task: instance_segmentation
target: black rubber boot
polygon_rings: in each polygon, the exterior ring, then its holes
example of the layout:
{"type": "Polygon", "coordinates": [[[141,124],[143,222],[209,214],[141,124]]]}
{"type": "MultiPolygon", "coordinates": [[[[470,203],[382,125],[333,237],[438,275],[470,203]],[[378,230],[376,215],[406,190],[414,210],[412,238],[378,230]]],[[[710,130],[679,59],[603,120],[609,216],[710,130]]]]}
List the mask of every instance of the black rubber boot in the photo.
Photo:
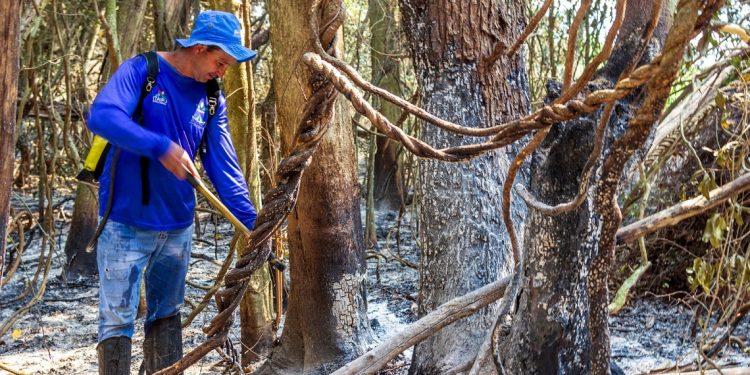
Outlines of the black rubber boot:
{"type": "Polygon", "coordinates": [[[129,375],[131,362],[131,340],[129,337],[120,336],[109,338],[101,342],[97,346],[99,375],[129,375]]]}
{"type": "Polygon", "coordinates": [[[145,374],[151,374],[161,369],[168,367],[178,361],[182,356],[182,331],[180,314],[174,316],[156,320],[146,333],[143,347],[144,357],[144,366],[145,374]]]}

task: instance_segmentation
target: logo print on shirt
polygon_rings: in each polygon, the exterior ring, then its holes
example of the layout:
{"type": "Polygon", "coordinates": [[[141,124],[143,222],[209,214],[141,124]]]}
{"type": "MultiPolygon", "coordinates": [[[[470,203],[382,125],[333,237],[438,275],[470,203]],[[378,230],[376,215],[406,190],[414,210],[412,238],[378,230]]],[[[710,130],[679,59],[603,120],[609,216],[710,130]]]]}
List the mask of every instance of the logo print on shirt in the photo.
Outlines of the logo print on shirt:
{"type": "Polygon", "coordinates": [[[157,88],[157,92],[153,97],[152,101],[155,103],[160,104],[165,106],[167,105],[167,101],[164,90],[158,89],[157,88]]]}
{"type": "Polygon", "coordinates": [[[201,100],[198,105],[194,114],[192,115],[191,122],[194,126],[201,127],[205,126],[206,120],[205,122],[204,116],[206,109],[206,105],[204,101],[205,100],[201,100]]]}

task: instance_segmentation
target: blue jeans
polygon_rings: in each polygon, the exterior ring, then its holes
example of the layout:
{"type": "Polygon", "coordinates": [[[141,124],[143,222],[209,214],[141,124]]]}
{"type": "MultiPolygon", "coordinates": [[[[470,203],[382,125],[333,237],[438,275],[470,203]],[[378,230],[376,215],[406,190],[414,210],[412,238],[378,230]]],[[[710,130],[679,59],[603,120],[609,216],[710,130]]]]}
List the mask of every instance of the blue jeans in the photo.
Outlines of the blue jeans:
{"type": "Polygon", "coordinates": [[[169,231],[157,231],[145,230],[109,220],[98,239],[97,252],[97,260],[100,284],[99,295],[99,319],[98,342],[117,336],[132,337],[139,300],[141,277],[145,274],[146,296],[148,311],[144,325],[147,332],[152,324],[158,319],[177,315],[184,300],[186,275],[191,253],[193,226],[184,229],[169,231]]]}

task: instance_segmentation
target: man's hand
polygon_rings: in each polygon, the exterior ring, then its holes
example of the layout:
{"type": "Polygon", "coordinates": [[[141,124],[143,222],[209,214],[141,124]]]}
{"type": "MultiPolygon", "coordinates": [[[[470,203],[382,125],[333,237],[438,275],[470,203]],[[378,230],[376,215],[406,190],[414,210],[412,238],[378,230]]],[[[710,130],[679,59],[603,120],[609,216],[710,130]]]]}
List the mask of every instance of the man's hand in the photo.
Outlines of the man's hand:
{"type": "Polygon", "coordinates": [[[199,175],[192,161],[186,151],[177,144],[173,142],[165,155],[159,158],[159,160],[165,168],[174,174],[178,179],[183,180],[186,178],[186,171],[197,177],[199,175]]]}

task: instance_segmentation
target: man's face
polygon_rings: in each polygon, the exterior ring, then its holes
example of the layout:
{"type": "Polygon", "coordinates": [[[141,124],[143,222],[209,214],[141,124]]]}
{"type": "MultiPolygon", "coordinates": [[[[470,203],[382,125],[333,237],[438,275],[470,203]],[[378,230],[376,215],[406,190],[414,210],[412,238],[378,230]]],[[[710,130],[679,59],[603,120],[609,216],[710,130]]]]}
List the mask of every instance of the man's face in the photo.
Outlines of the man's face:
{"type": "Polygon", "coordinates": [[[208,46],[198,45],[192,62],[193,68],[193,78],[200,82],[206,82],[211,79],[223,77],[226,71],[229,66],[236,63],[235,59],[220,48],[209,49],[208,46]]]}

